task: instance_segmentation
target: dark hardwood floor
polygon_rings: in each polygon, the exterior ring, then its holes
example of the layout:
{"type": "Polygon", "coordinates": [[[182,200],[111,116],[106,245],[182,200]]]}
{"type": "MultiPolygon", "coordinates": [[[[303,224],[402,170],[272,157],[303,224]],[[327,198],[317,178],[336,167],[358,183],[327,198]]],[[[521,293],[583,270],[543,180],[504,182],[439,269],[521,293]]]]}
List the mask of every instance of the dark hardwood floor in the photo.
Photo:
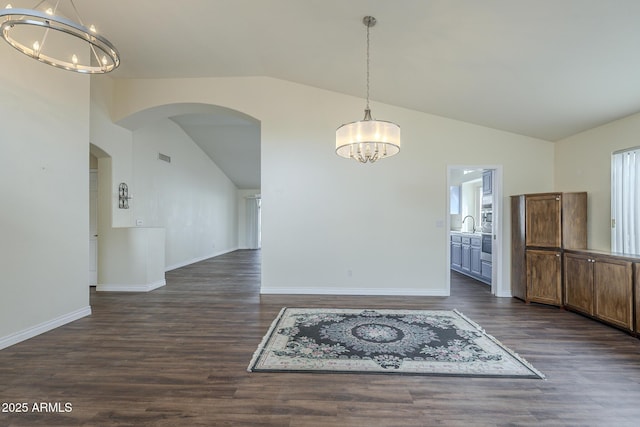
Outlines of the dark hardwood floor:
{"type": "Polygon", "coordinates": [[[0,403],[29,403],[29,413],[0,413],[0,426],[221,426],[225,425],[320,426],[545,425],[632,426],[640,425],[640,339],[573,313],[554,308],[491,296],[488,287],[458,274],[452,275],[452,297],[299,296],[259,294],[260,270],[259,251],[238,251],[166,273],[168,285],[149,293],[91,293],[92,315],[4,350],[0,351],[0,403]],[[547,380],[384,375],[247,373],[246,369],[253,353],[277,313],[283,306],[312,307],[439,309],[459,309],[510,348],[520,354],[546,375],[547,380]],[[32,412],[33,403],[60,403],[54,412],[32,412]]]}

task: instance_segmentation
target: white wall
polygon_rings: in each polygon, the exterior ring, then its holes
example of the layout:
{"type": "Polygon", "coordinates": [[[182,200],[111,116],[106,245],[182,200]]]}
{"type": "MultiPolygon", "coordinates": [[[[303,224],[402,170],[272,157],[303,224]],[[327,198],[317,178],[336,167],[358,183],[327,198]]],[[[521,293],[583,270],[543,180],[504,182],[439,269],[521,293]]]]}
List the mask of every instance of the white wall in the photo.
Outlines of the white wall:
{"type": "Polygon", "coordinates": [[[555,185],[556,191],[588,191],[588,246],[595,249],[604,250],[611,250],[611,230],[610,226],[611,214],[610,206],[611,200],[611,154],[615,151],[640,145],[640,113],[584,132],[565,139],[556,143],[555,185]]]}
{"type": "MultiPolygon", "coordinates": [[[[553,143],[382,104],[372,103],[373,116],[400,123],[403,134],[403,148],[401,154],[372,165],[360,165],[334,155],[335,130],[341,123],[361,118],[364,102],[360,99],[279,80],[257,77],[162,80],[117,80],[112,115],[116,121],[150,107],[174,103],[195,102],[218,105],[240,111],[261,121],[263,246],[262,292],[417,294],[446,294],[447,256],[447,231],[444,226],[447,209],[447,165],[482,164],[502,165],[504,174],[504,210],[503,233],[508,237],[508,194],[553,190],[553,143]]],[[[504,263],[505,287],[509,288],[509,256],[504,263]]],[[[505,254],[509,253],[509,241],[505,238],[505,254]]]]}
{"type": "Polygon", "coordinates": [[[4,44],[0,47],[0,128],[0,238],[0,349],[90,313],[88,277],[89,201],[89,77],[53,68],[28,58],[4,44]]]}
{"type": "Polygon", "coordinates": [[[464,182],[461,185],[461,189],[462,211],[461,216],[463,220],[470,214],[474,220],[468,219],[462,224],[462,231],[472,232],[476,230],[480,230],[481,223],[481,219],[478,214],[482,201],[477,197],[482,186],[482,179],[477,179],[464,182]]]}
{"type": "MultiPolygon", "coordinates": [[[[104,76],[95,77],[89,104],[89,77],[50,68],[7,49],[0,49],[3,71],[0,80],[0,117],[3,127],[0,162],[2,204],[1,215],[0,271],[4,272],[0,286],[0,345],[7,345],[89,313],[87,277],[88,255],[88,181],[87,160],[90,141],[109,153],[112,168],[109,200],[114,203],[118,182],[132,182],[135,199],[142,211],[112,209],[112,226],[132,226],[136,215],[152,226],[171,216],[170,210],[156,216],[147,210],[164,196],[137,167],[135,159],[151,152],[151,140],[164,141],[152,130],[143,131],[135,138],[131,131],[115,126],[113,122],[150,107],[178,102],[200,102],[235,109],[262,120],[263,292],[379,293],[438,294],[445,292],[446,274],[447,232],[443,226],[447,208],[446,167],[451,164],[492,164],[504,166],[504,195],[552,190],[554,149],[552,143],[381,104],[372,104],[375,116],[400,123],[403,129],[403,153],[374,165],[360,165],[334,156],[334,130],[340,123],[361,118],[364,100],[268,78],[241,78],[123,81],[114,84],[104,76]]],[[[217,249],[206,245],[233,246],[235,237],[223,233],[195,242],[202,250],[217,249]]],[[[234,200],[223,215],[231,219],[236,195],[226,183],[221,186],[222,197],[234,200]]],[[[187,188],[202,177],[197,173],[186,186],[171,189],[179,196],[184,190],[194,202],[198,191],[187,188]]],[[[185,253],[179,244],[172,256],[175,261],[207,254],[185,253]]],[[[508,235],[508,208],[502,230],[508,235]]],[[[144,157],[139,168],[153,168],[144,157]]],[[[508,255],[503,268],[508,279],[509,262],[508,255]]]]}
{"type": "Polygon", "coordinates": [[[150,227],[131,227],[127,228],[112,228],[102,236],[102,247],[112,249],[107,256],[102,256],[102,262],[99,266],[99,276],[96,291],[103,291],[147,292],[165,285],[165,229],[150,227]]]}
{"type": "Polygon", "coordinates": [[[113,96],[114,82],[109,76],[94,76],[91,80],[90,140],[93,144],[101,149],[110,159],[110,163],[101,170],[99,174],[108,174],[108,177],[99,178],[100,185],[109,190],[107,194],[101,194],[102,197],[108,197],[106,206],[108,211],[101,213],[103,219],[108,215],[107,226],[112,227],[130,227],[134,225],[132,211],[124,209],[118,209],[118,187],[121,182],[130,183],[132,179],[133,167],[133,136],[131,131],[116,125],[112,122],[109,111],[113,96]],[[104,183],[107,178],[109,183],[104,183]]]}
{"type": "Polygon", "coordinates": [[[168,270],[237,249],[238,245],[238,212],[235,186],[217,166],[184,132],[179,126],[169,119],[162,119],[133,131],[133,179],[129,189],[133,197],[129,204],[136,224],[140,221],[147,227],[163,227],[166,231],[166,266],[168,270]],[[157,158],[159,153],[171,156],[170,164],[157,158]]]}
{"type": "Polygon", "coordinates": [[[144,292],[165,285],[165,230],[158,228],[148,228],[140,229],[132,228],[134,223],[132,209],[119,209],[119,183],[131,184],[133,173],[133,133],[129,130],[113,124],[108,112],[112,100],[113,82],[110,78],[103,76],[94,76],[91,81],[91,99],[90,128],[92,144],[89,149],[98,157],[98,283],[96,289],[100,291],[125,291],[144,292]]]}
{"type": "MultiPolygon", "coordinates": [[[[98,220],[101,225],[99,244],[99,289],[123,289],[129,285],[129,290],[143,288],[152,289],[160,282],[155,274],[146,275],[151,282],[139,283],[142,273],[134,268],[125,269],[129,274],[124,278],[121,271],[104,271],[119,264],[123,252],[133,250],[123,244],[131,239],[144,237],[145,233],[123,232],[115,229],[136,227],[136,220],[141,220],[144,227],[165,229],[165,248],[161,251],[164,262],[163,269],[171,269],[236,249],[238,245],[236,189],[230,181],[190,138],[172,121],[153,114],[136,122],[132,128],[125,128],[115,124],[110,112],[115,84],[111,79],[94,79],[92,81],[91,137],[93,143],[107,153],[109,158],[100,158],[99,175],[103,216],[98,220]],[[127,183],[131,196],[130,209],[118,209],[118,185],[122,182],[127,183]],[[158,160],[158,152],[171,156],[171,164],[158,160]]],[[[155,264],[156,254],[149,254],[149,263],[155,264]]],[[[136,242],[135,247],[148,247],[142,242],[136,242]]]]}

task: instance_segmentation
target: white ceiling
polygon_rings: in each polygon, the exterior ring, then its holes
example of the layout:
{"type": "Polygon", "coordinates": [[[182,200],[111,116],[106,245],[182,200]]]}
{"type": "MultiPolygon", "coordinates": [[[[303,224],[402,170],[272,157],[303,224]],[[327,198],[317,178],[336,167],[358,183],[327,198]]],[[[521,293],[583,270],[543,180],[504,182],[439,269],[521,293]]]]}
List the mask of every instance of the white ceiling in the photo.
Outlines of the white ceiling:
{"type": "Polygon", "coordinates": [[[202,149],[239,189],[260,189],[260,124],[254,119],[244,118],[227,112],[217,111],[213,113],[201,114],[190,113],[171,116],[170,119],[180,126],[189,137],[199,145],[202,149]]]}
{"type": "MultiPolygon", "coordinates": [[[[371,29],[371,99],[378,101],[524,135],[554,141],[640,111],[640,0],[225,0],[75,0],[83,19],[96,23],[98,29],[116,45],[121,54],[122,66],[110,75],[115,78],[144,78],[221,76],[268,76],[357,96],[365,97],[365,28],[361,21],[364,15],[374,15],[379,23],[371,29]]],[[[186,118],[181,120],[187,130],[186,118]]]]}

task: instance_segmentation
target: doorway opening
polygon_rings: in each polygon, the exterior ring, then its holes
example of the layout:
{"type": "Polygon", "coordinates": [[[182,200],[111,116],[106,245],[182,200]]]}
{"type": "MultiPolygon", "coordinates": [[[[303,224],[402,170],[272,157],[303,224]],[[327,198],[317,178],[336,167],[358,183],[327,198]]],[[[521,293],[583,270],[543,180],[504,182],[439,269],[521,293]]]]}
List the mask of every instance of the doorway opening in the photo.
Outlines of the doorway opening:
{"type": "Polygon", "coordinates": [[[111,171],[111,158],[109,154],[95,144],[89,143],[89,201],[89,267],[88,286],[95,287],[99,284],[100,276],[100,248],[103,243],[101,240],[101,234],[104,234],[105,227],[110,226],[110,193],[111,171]]]}
{"type": "Polygon", "coordinates": [[[496,296],[507,295],[503,290],[502,275],[502,258],[501,213],[502,171],[501,166],[491,165],[464,165],[462,166],[449,166],[447,177],[448,200],[447,207],[447,243],[448,247],[447,266],[447,288],[451,293],[451,280],[465,276],[470,279],[464,282],[487,287],[487,291],[496,296]]]}
{"type": "Polygon", "coordinates": [[[89,185],[89,273],[88,280],[89,286],[97,286],[98,280],[98,168],[98,162],[96,157],[90,154],[89,185]]]}
{"type": "Polygon", "coordinates": [[[255,194],[253,195],[246,196],[246,243],[247,249],[261,249],[261,198],[260,194],[255,194]]]}

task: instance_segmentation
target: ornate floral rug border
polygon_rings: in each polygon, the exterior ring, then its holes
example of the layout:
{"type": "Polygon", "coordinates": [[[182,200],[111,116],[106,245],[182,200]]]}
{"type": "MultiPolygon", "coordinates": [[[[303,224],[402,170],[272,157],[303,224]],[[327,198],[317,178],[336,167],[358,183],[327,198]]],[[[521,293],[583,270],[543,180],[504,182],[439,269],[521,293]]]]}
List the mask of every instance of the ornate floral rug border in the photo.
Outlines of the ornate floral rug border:
{"type": "Polygon", "coordinates": [[[248,372],[374,373],[485,377],[510,377],[543,379],[544,375],[525,360],[486,332],[477,324],[456,310],[405,310],[357,309],[290,308],[284,307],[274,321],[253,356],[248,368],[248,372]]]}

